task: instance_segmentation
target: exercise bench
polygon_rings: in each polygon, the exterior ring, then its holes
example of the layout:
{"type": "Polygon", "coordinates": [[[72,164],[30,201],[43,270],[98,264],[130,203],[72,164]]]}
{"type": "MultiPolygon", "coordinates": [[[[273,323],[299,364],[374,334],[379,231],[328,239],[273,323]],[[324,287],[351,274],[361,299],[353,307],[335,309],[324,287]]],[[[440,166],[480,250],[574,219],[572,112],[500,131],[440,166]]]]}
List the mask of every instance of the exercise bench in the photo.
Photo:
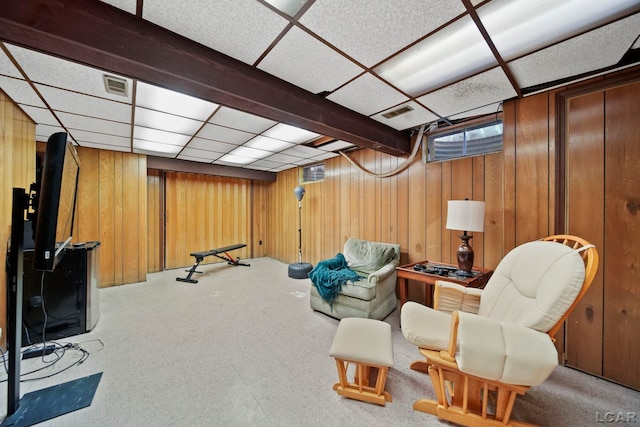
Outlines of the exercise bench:
{"type": "Polygon", "coordinates": [[[188,270],[184,270],[188,272],[187,278],[176,278],[177,281],[196,283],[199,281],[191,278],[194,273],[202,273],[202,271],[197,271],[197,267],[203,260],[206,256],[214,256],[226,261],[230,265],[250,266],[250,264],[240,262],[240,258],[234,258],[228,254],[228,252],[234,250],[246,247],[246,244],[238,244],[202,252],[194,252],[189,255],[195,257],[196,263],[188,270]]]}

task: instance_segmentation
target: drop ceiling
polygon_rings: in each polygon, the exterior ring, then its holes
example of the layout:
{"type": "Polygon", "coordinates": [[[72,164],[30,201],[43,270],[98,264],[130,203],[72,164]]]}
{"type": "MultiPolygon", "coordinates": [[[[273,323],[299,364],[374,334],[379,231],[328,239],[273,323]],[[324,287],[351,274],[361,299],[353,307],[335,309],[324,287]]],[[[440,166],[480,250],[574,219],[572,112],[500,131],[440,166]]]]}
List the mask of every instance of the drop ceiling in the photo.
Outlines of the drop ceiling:
{"type": "MultiPolygon", "coordinates": [[[[389,135],[408,138],[423,124],[447,125],[464,119],[498,113],[502,102],[612,70],[640,63],[640,0],[487,0],[350,0],[192,0],[184,3],[171,0],[104,0],[61,1],[76,10],[105,11],[116,34],[120,22],[181,36],[201,52],[214,51],[239,62],[257,83],[248,84],[229,98],[186,89],[198,86],[186,76],[191,69],[203,65],[196,57],[180,65],[185,69],[184,85],[180,75],[172,76],[171,85],[149,73],[137,76],[135,67],[116,73],[98,55],[71,60],[62,52],[51,52],[20,34],[20,25],[0,25],[0,88],[36,122],[37,140],[45,141],[53,132],[64,131],[80,146],[263,171],[276,172],[338,156],[338,151],[363,146],[362,139],[375,141],[369,147],[387,152],[407,152],[410,146],[387,146],[383,135],[378,143],[372,133],[389,128],[389,135]],[[243,109],[229,100],[251,98],[251,93],[260,91],[259,81],[268,74],[287,83],[271,93],[286,105],[290,97],[290,109],[261,108],[256,98],[243,109]],[[344,112],[355,131],[343,131],[346,125],[324,126],[335,119],[324,113],[344,112]],[[105,75],[125,93],[110,93],[105,82],[105,75]],[[307,99],[313,101],[308,109],[298,107],[307,99]]],[[[14,5],[28,3],[35,9],[46,10],[45,1],[13,0],[14,5]]],[[[0,22],[13,24],[9,5],[3,5],[0,22]]],[[[89,34],[95,29],[77,22],[73,32],[89,34]]],[[[216,85],[216,70],[211,69],[211,85],[216,85]]],[[[103,34],[99,42],[109,43],[109,34],[103,34]]]]}

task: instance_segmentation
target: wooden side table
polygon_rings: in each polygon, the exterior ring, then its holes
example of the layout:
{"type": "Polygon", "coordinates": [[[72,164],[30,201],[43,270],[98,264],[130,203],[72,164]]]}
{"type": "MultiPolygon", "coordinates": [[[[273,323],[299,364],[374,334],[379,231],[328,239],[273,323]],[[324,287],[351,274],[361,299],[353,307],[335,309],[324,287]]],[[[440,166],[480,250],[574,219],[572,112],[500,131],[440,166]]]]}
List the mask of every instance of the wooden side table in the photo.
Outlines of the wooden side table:
{"type": "Polygon", "coordinates": [[[426,260],[419,262],[396,267],[400,291],[400,298],[401,306],[407,301],[408,287],[408,280],[414,280],[420,282],[429,287],[427,290],[427,297],[426,306],[432,306],[432,292],[437,280],[444,280],[469,287],[483,288],[486,284],[494,271],[489,269],[476,268],[472,269],[473,277],[469,277],[457,276],[453,271],[445,275],[429,273],[415,270],[414,266],[418,264],[424,265],[428,267],[442,267],[450,269],[457,269],[457,265],[438,262],[430,262],[426,260]]]}

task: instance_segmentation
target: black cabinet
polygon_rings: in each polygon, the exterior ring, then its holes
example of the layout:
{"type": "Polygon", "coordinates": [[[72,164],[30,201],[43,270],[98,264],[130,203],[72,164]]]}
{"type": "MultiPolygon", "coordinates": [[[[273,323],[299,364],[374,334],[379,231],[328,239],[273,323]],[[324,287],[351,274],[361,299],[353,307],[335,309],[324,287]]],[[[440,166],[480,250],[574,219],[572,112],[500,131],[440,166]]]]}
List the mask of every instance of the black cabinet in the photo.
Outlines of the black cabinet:
{"type": "Polygon", "coordinates": [[[43,342],[43,332],[46,340],[54,340],[88,332],[96,325],[99,315],[98,278],[99,271],[98,258],[99,241],[70,245],[53,272],[36,271],[32,269],[33,251],[28,249],[24,250],[24,280],[22,338],[22,346],[43,342]]]}

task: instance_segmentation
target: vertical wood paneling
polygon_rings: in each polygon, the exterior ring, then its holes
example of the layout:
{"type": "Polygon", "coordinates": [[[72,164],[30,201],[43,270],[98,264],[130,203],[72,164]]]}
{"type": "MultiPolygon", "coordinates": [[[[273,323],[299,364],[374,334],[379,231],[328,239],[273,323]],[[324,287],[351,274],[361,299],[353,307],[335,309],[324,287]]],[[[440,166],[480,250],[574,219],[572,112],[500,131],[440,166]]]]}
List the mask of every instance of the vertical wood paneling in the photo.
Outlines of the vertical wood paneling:
{"type": "Polygon", "coordinates": [[[116,253],[120,253],[115,235],[115,211],[116,207],[115,190],[115,153],[110,151],[101,151],[99,161],[99,182],[98,180],[100,239],[101,244],[100,253],[100,278],[101,286],[113,286],[116,282],[116,253]]]}
{"type": "MultiPolygon", "coordinates": [[[[595,163],[594,159],[602,159],[604,152],[604,96],[602,92],[571,99],[568,106],[567,129],[567,200],[566,204],[567,214],[567,230],[571,233],[581,236],[595,244],[601,253],[603,245],[604,169],[604,164],[601,160],[595,163]]],[[[567,363],[598,375],[602,375],[602,333],[603,311],[602,302],[603,294],[602,271],[600,271],[590,290],[572,313],[567,324],[567,363]]]]}
{"type": "Polygon", "coordinates": [[[524,102],[518,103],[517,114],[516,145],[516,162],[517,166],[515,179],[516,185],[516,244],[520,244],[546,236],[549,230],[548,215],[549,204],[548,183],[549,179],[548,160],[549,151],[548,144],[549,133],[548,112],[548,93],[543,93],[529,98],[524,102]]]}
{"type": "Polygon", "coordinates": [[[640,145],[638,138],[640,127],[638,120],[640,116],[640,82],[624,87],[608,90],[605,96],[605,220],[605,244],[603,254],[604,275],[607,281],[604,291],[603,376],[640,390],[640,340],[640,297],[640,246],[638,242],[640,234],[640,145]]]}
{"type": "Polygon", "coordinates": [[[162,271],[164,267],[163,263],[164,255],[164,246],[163,239],[164,233],[163,229],[164,207],[162,196],[163,187],[162,183],[163,179],[163,172],[158,170],[149,170],[147,174],[147,231],[148,239],[147,254],[148,258],[147,269],[148,272],[155,272],[162,271]]]}
{"type": "MultiPolygon", "coordinates": [[[[35,160],[36,156],[35,123],[0,89],[0,205],[0,241],[5,245],[2,253],[6,255],[6,243],[10,237],[12,214],[13,188],[23,188],[27,193],[31,183],[35,181],[35,160]]],[[[0,302],[0,328],[6,332],[6,322],[7,312],[6,297],[1,297],[0,302]]],[[[2,273],[0,277],[0,294],[6,296],[7,292],[6,274],[2,273]]],[[[2,333],[1,343],[6,342],[6,333],[2,333]]]]}
{"type": "Polygon", "coordinates": [[[78,147],[81,169],[81,177],[78,188],[77,220],[76,225],[79,231],[75,241],[100,241],[100,286],[105,287],[137,282],[146,280],[148,244],[147,217],[147,180],[146,157],[141,155],[78,147]]]}
{"type": "MultiPolygon", "coordinates": [[[[247,258],[250,253],[250,246],[253,242],[251,235],[251,218],[249,198],[251,181],[241,179],[210,176],[190,173],[173,173],[167,172],[165,177],[166,181],[166,268],[176,268],[190,265],[195,261],[189,253],[242,243],[248,246],[233,252],[234,257],[247,258]],[[214,233],[207,231],[214,229],[214,233]]],[[[219,262],[216,257],[208,257],[203,263],[219,262]]]]}

